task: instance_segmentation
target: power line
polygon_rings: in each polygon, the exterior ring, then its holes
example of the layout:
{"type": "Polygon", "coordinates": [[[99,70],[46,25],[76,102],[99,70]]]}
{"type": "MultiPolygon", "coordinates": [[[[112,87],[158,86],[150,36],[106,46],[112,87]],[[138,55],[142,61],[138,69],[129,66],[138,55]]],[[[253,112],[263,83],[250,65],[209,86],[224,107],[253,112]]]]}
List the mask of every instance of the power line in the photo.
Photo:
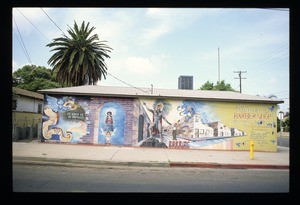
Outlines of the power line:
{"type": "Polygon", "coordinates": [[[117,80],[129,86],[141,91],[145,93],[149,93],[147,91],[143,90],[128,83],[127,83],[124,81],[114,76],[108,72],[106,73],[108,74],[117,80]]]}
{"type": "Polygon", "coordinates": [[[65,35],[65,34],[60,28],[50,17],[42,8],[41,9],[45,14],[54,24],[61,32],[65,35]]]}
{"type": "Polygon", "coordinates": [[[34,25],[19,9],[15,8],[28,20],[35,29],[37,29],[37,31],[39,31],[41,35],[42,35],[49,41],[50,41],[39,29],[35,26],[34,25]]]}
{"type": "Polygon", "coordinates": [[[18,38],[17,38],[19,42],[21,45],[21,47],[26,57],[32,66],[32,63],[29,55],[26,48],[20,32],[14,17],[13,18],[14,22],[16,26],[18,32],[21,40],[21,44],[20,42],[18,38]]]}
{"type": "MultiPolygon", "coordinates": [[[[279,54],[283,52],[281,51],[285,51],[289,46],[288,45],[284,45],[277,49],[273,50],[265,55],[266,56],[260,56],[262,57],[258,58],[255,60],[253,61],[257,62],[257,63],[251,66],[248,66],[248,71],[250,70],[254,70],[267,63],[268,63],[276,58],[275,60],[279,60],[278,59],[276,56],[276,54],[279,54]]],[[[281,56],[283,56],[282,53],[281,56]]],[[[284,55],[286,54],[285,52],[284,55]]]]}

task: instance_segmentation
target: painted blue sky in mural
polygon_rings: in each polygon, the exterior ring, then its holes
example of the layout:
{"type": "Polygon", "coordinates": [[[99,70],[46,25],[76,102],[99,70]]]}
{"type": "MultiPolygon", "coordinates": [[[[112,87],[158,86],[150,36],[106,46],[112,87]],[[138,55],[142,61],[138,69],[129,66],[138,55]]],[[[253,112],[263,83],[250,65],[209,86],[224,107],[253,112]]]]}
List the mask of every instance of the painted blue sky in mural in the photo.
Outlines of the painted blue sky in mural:
{"type": "Polygon", "coordinates": [[[45,105],[47,105],[51,106],[51,109],[55,112],[62,112],[66,111],[70,109],[70,107],[68,107],[64,106],[64,104],[66,100],[67,97],[63,97],[57,98],[52,96],[46,95],[45,98],[45,105]]]}
{"type": "Polygon", "coordinates": [[[211,106],[204,102],[198,101],[183,101],[181,105],[177,107],[177,110],[181,110],[182,111],[178,114],[182,114],[188,117],[188,116],[192,117],[191,113],[195,114],[197,114],[196,113],[201,115],[202,122],[205,123],[216,121],[220,121],[219,120],[216,115],[214,111],[213,113],[211,106]],[[190,114],[189,111],[190,107],[192,110],[190,114]]]}

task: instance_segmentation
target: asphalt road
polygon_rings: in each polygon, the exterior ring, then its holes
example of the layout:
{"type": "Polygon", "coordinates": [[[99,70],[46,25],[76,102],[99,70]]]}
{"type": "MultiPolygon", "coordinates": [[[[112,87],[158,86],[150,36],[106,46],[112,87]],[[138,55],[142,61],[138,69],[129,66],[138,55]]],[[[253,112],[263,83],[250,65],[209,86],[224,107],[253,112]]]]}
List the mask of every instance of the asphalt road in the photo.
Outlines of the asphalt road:
{"type": "Polygon", "coordinates": [[[133,193],[289,193],[289,170],[242,169],[220,169],[198,168],[186,168],[136,167],[108,167],[104,166],[84,167],[50,166],[48,165],[37,165],[13,164],[13,192],[69,192],[124,193],[128,192],[133,193]]]}

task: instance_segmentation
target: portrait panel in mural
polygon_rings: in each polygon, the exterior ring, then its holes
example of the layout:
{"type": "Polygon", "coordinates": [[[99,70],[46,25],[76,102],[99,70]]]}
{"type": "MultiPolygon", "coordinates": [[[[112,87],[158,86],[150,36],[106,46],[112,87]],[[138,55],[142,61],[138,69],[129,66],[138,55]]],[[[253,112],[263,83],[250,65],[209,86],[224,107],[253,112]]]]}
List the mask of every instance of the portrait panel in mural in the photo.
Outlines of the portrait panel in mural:
{"type": "Polygon", "coordinates": [[[100,111],[99,116],[99,120],[98,143],[101,144],[124,145],[124,133],[125,119],[125,115],[124,110],[120,104],[116,102],[106,102],[108,103],[104,103],[100,111]]]}

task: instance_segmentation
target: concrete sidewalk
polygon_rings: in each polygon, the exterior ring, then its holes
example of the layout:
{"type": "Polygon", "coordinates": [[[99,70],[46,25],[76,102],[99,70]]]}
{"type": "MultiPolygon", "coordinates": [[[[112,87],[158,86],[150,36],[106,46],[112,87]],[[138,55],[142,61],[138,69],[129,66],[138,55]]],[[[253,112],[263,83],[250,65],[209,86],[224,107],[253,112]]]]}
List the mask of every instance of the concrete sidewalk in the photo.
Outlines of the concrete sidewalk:
{"type": "Polygon", "coordinates": [[[99,165],[114,166],[136,166],[159,167],[190,167],[215,168],[260,169],[289,169],[289,148],[285,147],[279,147],[277,152],[254,152],[254,158],[250,159],[250,151],[227,151],[203,150],[156,148],[134,147],[101,146],[97,145],[62,144],[56,144],[42,143],[35,140],[30,142],[12,142],[13,163],[42,164],[77,166],[99,165]]]}

